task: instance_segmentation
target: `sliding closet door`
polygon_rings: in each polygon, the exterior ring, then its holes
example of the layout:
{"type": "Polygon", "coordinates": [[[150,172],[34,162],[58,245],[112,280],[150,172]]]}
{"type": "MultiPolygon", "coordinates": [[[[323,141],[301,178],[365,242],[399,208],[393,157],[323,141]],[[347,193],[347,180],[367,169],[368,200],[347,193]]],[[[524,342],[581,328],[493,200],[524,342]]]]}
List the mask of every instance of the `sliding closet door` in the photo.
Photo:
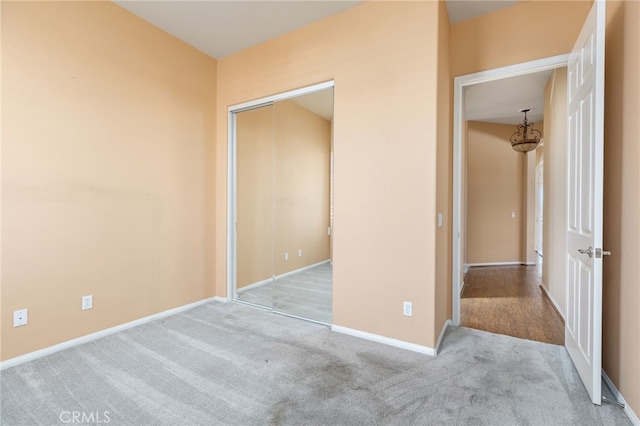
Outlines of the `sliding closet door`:
{"type": "Polygon", "coordinates": [[[237,178],[236,189],[237,228],[236,271],[236,299],[242,301],[269,308],[273,306],[272,299],[274,266],[274,107],[269,105],[262,107],[237,113],[235,117],[236,125],[237,178]]]}
{"type": "Polygon", "coordinates": [[[274,103],[274,162],[275,166],[274,193],[274,258],[275,278],[273,294],[273,309],[279,312],[329,324],[332,322],[332,278],[330,258],[330,199],[333,89],[274,103]],[[330,106],[324,110],[324,117],[319,115],[317,105],[323,102],[330,106]]]}
{"type": "Polygon", "coordinates": [[[236,262],[234,299],[272,309],[277,312],[325,323],[332,324],[332,270],[330,245],[331,241],[331,167],[333,100],[333,88],[331,88],[244,111],[235,114],[236,188],[236,262]]]}

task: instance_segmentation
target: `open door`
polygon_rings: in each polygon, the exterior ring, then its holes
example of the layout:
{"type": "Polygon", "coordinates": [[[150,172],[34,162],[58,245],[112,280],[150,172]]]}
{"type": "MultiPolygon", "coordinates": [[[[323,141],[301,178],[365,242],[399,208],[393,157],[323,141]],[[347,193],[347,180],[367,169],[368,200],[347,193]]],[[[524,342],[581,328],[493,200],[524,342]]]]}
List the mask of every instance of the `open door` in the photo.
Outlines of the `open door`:
{"type": "Polygon", "coordinates": [[[568,184],[567,256],[567,293],[565,345],[594,404],[601,404],[602,299],[602,256],[607,253],[602,251],[603,173],[604,76],[605,1],[598,0],[594,3],[570,56],[568,67],[568,154],[567,174],[568,184]]]}

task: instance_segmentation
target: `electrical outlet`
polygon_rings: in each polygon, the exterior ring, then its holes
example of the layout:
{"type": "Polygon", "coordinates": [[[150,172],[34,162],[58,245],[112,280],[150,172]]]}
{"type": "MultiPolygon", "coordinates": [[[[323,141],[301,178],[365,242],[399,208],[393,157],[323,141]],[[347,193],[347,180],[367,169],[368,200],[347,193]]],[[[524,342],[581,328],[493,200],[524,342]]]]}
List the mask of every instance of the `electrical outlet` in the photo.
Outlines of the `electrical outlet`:
{"type": "Polygon", "coordinates": [[[412,316],[412,302],[403,301],[403,314],[406,316],[412,316]]]}
{"type": "Polygon", "coordinates": [[[14,327],[25,326],[28,322],[28,311],[27,309],[24,309],[20,310],[14,311],[14,327]]]}
{"type": "Polygon", "coordinates": [[[302,249],[299,249],[298,252],[298,256],[301,257],[302,257],[302,249]]]}
{"type": "Polygon", "coordinates": [[[289,258],[288,253],[285,253],[284,256],[284,260],[287,261],[288,261],[289,258]]]}
{"type": "Polygon", "coordinates": [[[92,295],[87,295],[89,296],[83,296],[82,299],[82,310],[85,310],[92,309],[92,295]]]}

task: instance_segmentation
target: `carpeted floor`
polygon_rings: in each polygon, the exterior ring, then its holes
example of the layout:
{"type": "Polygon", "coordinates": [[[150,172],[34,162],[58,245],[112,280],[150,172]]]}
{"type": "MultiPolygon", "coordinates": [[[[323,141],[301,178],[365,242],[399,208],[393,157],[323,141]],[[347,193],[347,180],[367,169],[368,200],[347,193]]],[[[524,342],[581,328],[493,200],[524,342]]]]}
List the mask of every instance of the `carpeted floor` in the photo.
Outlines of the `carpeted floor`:
{"type": "Polygon", "coordinates": [[[294,274],[277,278],[272,282],[267,283],[246,290],[240,289],[238,293],[238,300],[273,309],[274,311],[304,318],[326,324],[332,324],[332,266],[329,261],[294,274]]]}
{"type": "Polygon", "coordinates": [[[70,424],[73,417],[111,425],[523,425],[630,425],[622,410],[608,405],[592,405],[563,347],[502,336],[465,328],[450,328],[438,357],[434,358],[330,331],[327,327],[237,304],[212,303],[2,371],[1,374],[1,425],[70,424]]]}

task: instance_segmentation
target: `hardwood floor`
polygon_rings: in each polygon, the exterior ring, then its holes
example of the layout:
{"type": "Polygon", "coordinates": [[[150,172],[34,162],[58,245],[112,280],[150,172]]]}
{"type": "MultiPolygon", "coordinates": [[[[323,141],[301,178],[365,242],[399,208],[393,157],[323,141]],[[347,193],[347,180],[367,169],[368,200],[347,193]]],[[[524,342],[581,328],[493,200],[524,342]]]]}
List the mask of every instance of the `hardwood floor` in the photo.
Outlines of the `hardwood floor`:
{"type": "Polygon", "coordinates": [[[473,267],[465,275],[463,291],[461,297],[461,326],[532,340],[560,345],[564,345],[564,321],[539,285],[541,280],[536,266],[506,266],[502,267],[473,267]]]}

